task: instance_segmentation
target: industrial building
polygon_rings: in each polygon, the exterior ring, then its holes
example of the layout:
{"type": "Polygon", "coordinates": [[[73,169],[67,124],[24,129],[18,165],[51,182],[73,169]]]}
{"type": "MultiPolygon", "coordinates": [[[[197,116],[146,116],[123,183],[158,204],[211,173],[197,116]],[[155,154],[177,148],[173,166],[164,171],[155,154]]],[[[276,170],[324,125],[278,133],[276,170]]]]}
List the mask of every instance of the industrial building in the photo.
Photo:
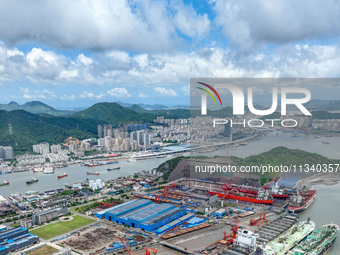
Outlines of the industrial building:
{"type": "Polygon", "coordinates": [[[35,222],[33,223],[38,225],[51,220],[65,215],[69,213],[69,212],[68,208],[64,207],[57,207],[59,208],[55,208],[40,212],[33,215],[33,221],[35,222]]]}
{"type": "Polygon", "coordinates": [[[39,242],[39,237],[29,233],[27,229],[20,227],[12,229],[11,229],[0,232],[0,255],[3,255],[23,249],[27,247],[35,244],[39,242]]]}
{"type": "Polygon", "coordinates": [[[187,213],[186,209],[182,208],[178,208],[171,204],[165,203],[158,204],[146,199],[137,199],[139,200],[134,200],[112,207],[96,213],[95,215],[99,218],[105,218],[110,221],[115,222],[119,224],[126,225],[148,231],[152,232],[168,223],[181,217],[187,213]]]}

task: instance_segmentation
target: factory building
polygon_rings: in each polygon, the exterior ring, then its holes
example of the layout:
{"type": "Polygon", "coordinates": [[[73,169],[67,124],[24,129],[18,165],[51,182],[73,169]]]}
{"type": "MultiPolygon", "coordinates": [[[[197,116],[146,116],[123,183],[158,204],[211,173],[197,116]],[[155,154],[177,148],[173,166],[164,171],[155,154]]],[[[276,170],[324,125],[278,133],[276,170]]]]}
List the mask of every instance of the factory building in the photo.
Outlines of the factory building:
{"type": "Polygon", "coordinates": [[[34,224],[36,224],[38,225],[51,220],[68,214],[69,212],[68,208],[64,207],[57,207],[59,208],[54,208],[44,211],[34,214],[33,217],[34,224]]]}
{"type": "Polygon", "coordinates": [[[0,232],[0,255],[3,255],[11,253],[25,248],[29,246],[31,246],[39,242],[39,237],[29,233],[27,229],[20,227],[12,229],[11,229],[0,232]]]}
{"type": "Polygon", "coordinates": [[[115,222],[119,224],[126,225],[148,231],[152,232],[168,223],[181,217],[186,214],[186,209],[178,208],[171,204],[164,203],[158,204],[146,199],[137,199],[139,200],[134,200],[112,207],[96,213],[95,215],[99,218],[105,218],[110,221],[115,222]]]}

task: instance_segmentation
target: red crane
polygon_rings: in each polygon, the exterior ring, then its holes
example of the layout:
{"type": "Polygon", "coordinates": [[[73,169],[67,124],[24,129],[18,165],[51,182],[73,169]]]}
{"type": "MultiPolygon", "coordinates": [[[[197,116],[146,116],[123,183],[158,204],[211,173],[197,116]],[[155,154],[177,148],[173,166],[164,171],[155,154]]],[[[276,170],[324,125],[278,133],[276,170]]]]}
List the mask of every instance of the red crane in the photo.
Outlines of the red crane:
{"type": "Polygon", "coordinates": [[[176,184],[174,183],[171,184],[167,186],[164,186],[164,189],[162,194],[156,196],[156,202],[160,203],[160,198],[168,199],[169,190],[174,191],[176,191],[176,184]]]}
{"type": "Polygon", "coordinates": [[[154,248],[145,248],[144,246],[145,254],[146,255],[150,255],[152,251],[153,254],[157,254],[158,253],[158,249],[154,248]]]}
{"type": "Polygon", "coordinates": [[[226,181],[222,187],[222,189],[226,191],[226,189],[227,191],[229,187],[233,184],[241,177],[244,175],[244,172],[242,173],[237,177],[230,183],[229,184],[227,179],[226,181]]]}
{"type": "Polygon", "coordinates": [[[113,238],[115,238],[119,240],[120,240],[120,241],[124,247],[127,252],[131,255],[135,255],[136,254],[132,252],[128,247],[122,238],[118,236],[113,236],[113,238]]]}

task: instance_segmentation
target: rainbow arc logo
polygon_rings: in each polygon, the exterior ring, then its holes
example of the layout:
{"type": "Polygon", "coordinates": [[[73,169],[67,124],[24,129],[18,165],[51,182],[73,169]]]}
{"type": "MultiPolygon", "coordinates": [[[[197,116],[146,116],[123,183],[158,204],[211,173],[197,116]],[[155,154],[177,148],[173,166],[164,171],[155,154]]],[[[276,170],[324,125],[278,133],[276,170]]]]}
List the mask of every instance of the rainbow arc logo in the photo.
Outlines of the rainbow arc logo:
{"type": "MultiPolygon", "coordinates": [[[[210,89],[217,97],[222,107],[222,102],[220,97],[216,90],[210,85],[207,84],[202,82],[197,82],[197,83],[202,85],[210,89]]],[[[198,87],[197,88],[207,93],[213,100],[215,104],[216,106],[217,104],[217,103],[213,94],[208,90],[204,88],[198,87]]]]}

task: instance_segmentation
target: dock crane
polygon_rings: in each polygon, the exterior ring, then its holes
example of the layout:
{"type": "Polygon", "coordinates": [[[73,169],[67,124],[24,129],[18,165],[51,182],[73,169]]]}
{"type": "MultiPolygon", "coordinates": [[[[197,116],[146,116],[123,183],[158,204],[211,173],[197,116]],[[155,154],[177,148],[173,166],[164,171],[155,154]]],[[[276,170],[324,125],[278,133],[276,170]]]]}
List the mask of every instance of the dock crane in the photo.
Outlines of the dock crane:
{"type": "Polygon", "coordinates": [[[176,185],[177,184],[173,183],[172,184],[165,186],[164,187],[163,193],[159,195],[157,195],[155,199],[156,201],[156,202],[160,203],[160,198],[168,199],[169,190],[175,192],[176,190],[176,185]]]}

